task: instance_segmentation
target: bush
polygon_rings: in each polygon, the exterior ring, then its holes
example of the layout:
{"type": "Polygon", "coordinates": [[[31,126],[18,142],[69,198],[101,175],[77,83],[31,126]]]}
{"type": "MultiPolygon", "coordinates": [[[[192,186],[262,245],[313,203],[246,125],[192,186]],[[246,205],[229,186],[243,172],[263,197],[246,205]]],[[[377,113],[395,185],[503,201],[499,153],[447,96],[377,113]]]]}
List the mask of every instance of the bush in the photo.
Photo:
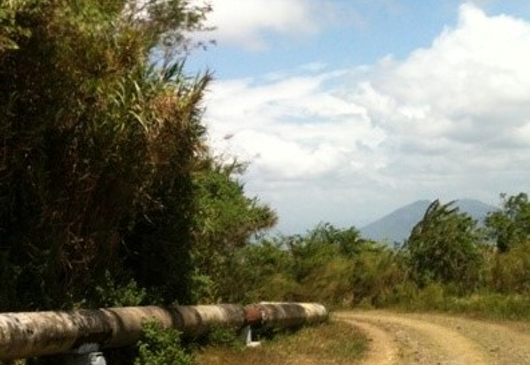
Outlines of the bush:
{"type": "Polygon", "coordinates": [[[353,304],[359,304],[363,303],[363,306],[382,306],[387,304],[387,302],[392,301],[397,286],[404,282],[407,276],[401,261],[401,257],[383,246],[375,245],[369,245],[353,259],[353,270],[351,276],[351,290],[353,297],[353,304]]]}
{"type": "MultiPolygon", "coordinates": [[[[95,288],[96,292],[96,306],[103,307],[116,307],[139,306],[145,301],[147,294],[145,289],[139,287],[134,279],[130,279],[128,283],[124,285],[118,285],[109,272],[107,272],[105,276],[105,281],[100,285],[95,288]]],[[[151,301],[149,304],[156,304],[151,301]]]]}
{"type": "Polygon", "coordinates": [[[517,245],[507,252],[497,252],[489,264],[489,268],[486,281],[489,288],[497,292],[502,293],[530,294],[530,242],[525,242],[517,245]]]}
{"type": "Polygon", "coordinates": [[[242,338],[238,336],[237,332],[232,328],[226,326],[220,325],[215,325],[211,327],[207,337],[207,341],[208,345],[215,346],[219,346],[238,350],[243,348],[244,344],[242,338]]]}
{"type": "Polygon", "coordinates": [[[193,365],[193,358],[182,346],[180,338],[180,332],[173,329],[164,329],[156,320],[151,321],[146,321],[143,325],[144,332],[143,337],[137,344],[138,350],[138,357],[134,360],[134,365],[193,365]]]}
{"type": "Polygon", "coordinates": [[[415,225],[403,248],[408,258],[410,268],[415,280],[419,286],[424,286],[434,281],[446,284],[457,284],[462,291],[475,289],[478,285],[483,265],[483,258],[481,250],[481,233],[477,226],[477,222],[466,214],[459,212],[458,207],[454,207],[454,201],[443,205],[436,199],[427,209],[422,220],[415,225]]]}

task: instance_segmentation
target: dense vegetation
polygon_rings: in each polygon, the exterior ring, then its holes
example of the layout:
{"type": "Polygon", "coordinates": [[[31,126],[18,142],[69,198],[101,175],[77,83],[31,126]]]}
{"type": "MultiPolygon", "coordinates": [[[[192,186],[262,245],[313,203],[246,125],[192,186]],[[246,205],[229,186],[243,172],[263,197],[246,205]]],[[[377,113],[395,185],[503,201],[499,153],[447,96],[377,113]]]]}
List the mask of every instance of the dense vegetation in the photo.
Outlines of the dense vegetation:
{"type": "MultiPolygon", "coordinates": [[[[380,306],[471,307],[480,310],[476,295],[487,293],[489,301],[505,303],[506,313],[530,304],[530,204],[526,193],[502,197],[502,209],[488,215],[484,228],[449,204],[433,203],[405,242],[396,248],[363,239],[355,228],[341,229],[322,223],[304,235],[257,238],[256,234],[275,225],[275,213],[256,199],[247,197],[238,176],[245,170],[241,164],[224,162],[213,156],[206,143],[202,99],[211,74],[187,75],[184,66],[187,53],[196,46],[186,35],[204,30],[203,21],[210,8],[193,6],[187,0],[53,0],[9,0],[0,5],[0,311],[16,311],[123,305],[217,302],[250,302],[264,300],[320,301],[331,306],[380,306]]],[[[139,362],[156,361],[144,345],[139,362]]]]}
{"type": "Polygon", "coordinates": [[[227,165],[213,157],[205,142],[201,100],[210,79],[209,73],[190,77],[183,72],[186,52],[195,45],[184,35],[201,28],[208,7],[193,7],[186,1],[132,1],[14,0],[1,3],[0,12],[0,115],[0,311],[54,309],[88,306],[181,302],[189,303],[217,297],[226,265],[224,258],[229,252],[242,246],[254,233],[275,223],[275,213],[254,199],[247,198],[237,177],[241,170],[238,164],[227,165]]]}
{"type": "Polygon", "coordinates": [[[353,306],[357,305],[373,307],[396,306],[405,308],[438,309],[479,312],[488,315],[488,307],[494,315],[505,316],[530,318],[530,225],[530,204],[526,192],[512,196],[501,195],[501,209],[490,213],[486,218],[484,224],[480,224],[454,206],[453,201],[446,204],[434,201],[413,229],[409,238],[393,247],[380,243],[364,240],[355,228],[339,229],[324,223],[302,236],[288,236],[262,240],[260,244],[244,247],[235,257],[234,271],[243,284],[239,293],[233,292],[237,300],[250,301],[265,297],[274,300],[320,301],[332,306],[353,306]]]}

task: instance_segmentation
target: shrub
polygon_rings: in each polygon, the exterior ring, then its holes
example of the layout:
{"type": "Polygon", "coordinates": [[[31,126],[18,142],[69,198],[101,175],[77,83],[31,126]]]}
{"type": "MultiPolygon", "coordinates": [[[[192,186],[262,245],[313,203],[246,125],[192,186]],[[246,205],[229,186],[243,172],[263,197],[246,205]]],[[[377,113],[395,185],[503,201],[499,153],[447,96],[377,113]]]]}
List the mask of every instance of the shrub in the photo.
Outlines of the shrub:
{"type": "Polygon", "coordinates": [[[179,331],[172,329],[164,329],[156,320],[151,321],[146,321],[143,325],[143,338],[137,343],[138,351],[138,357],[134,360],[134,365],[193,365],[193,358],[182,346],[179,331]]]}
{"type": "MultiPolygon", "coordinates": [[[[96,287],[96,306],[103,307],[115,307],[138,306],[144,303],[147,294],[145,289],[139,287],[134,279],[130,279],[128,283],[124,285],[118,285],[109,272],[107,272],[105,276],[105,281],[96,287]]],[[[156,304],[151,301],[150,304],[156,304]]]]}
{"type": "Polygon", "coordinates": [[[517,245],[507,252],[497,252],[490,263],[489,271],[487,274],[487,283],[488,287],[499,293],[505,293],[530,294],[530,242],[524,242],[517,245]]]}
{"type": "Polygon", "coordinates": [[[243,348],[244,344],[242,339],[233,328],[221,325],[215,325],[211,327],[207,337],[207,341],[208,345],[225,347],[238,350],[243,348]]]}

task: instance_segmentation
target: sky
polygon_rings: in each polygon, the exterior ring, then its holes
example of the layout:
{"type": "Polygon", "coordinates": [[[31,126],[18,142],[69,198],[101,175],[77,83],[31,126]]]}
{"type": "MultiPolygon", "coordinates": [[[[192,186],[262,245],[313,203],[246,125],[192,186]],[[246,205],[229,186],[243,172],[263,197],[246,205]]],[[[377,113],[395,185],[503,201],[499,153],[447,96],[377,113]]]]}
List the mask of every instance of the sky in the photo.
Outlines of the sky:
{"type": "Polygon", "coordinates": [[[420,199],[440,199],[444,202],[461,198],[476,199],[498,206],[500,193],[515,194],[529,191],[530,171],[530,0],[486,0],[478,1],[432,0],[210,0],[213,9],[207,23],[217,29],[203,36],[217,41],[205,51],[197,50],[187,59],[190,72],[212,71],[214,78],[204,99],[205,115],[210,144],[217,155],[228,160],[235,157],[250,164],[242,177],[247,195],[273,207],[280,218],[275,231],[287,234],[303,233],[323,221],[339,227],[361,227],[404,205],[420,199]]]}

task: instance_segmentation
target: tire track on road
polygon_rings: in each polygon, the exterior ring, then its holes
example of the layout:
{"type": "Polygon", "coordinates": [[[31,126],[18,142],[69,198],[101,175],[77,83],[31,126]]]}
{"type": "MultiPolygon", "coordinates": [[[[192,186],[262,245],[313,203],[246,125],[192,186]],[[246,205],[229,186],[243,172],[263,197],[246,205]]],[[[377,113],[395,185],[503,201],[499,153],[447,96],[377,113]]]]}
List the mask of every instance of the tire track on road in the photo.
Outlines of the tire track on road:
{"type": "Polygon", "coordinates": [[[336,318],[356,325],[372,339],[370,349],[363,365],[493,365],[497,363],[493,360],[489,351],[485,350],[480,344],[459,331],[439,323],[434,323],[423,317],[419,319],[406,315],[383,312],[343,312],[337,314],[336,318]]]}

